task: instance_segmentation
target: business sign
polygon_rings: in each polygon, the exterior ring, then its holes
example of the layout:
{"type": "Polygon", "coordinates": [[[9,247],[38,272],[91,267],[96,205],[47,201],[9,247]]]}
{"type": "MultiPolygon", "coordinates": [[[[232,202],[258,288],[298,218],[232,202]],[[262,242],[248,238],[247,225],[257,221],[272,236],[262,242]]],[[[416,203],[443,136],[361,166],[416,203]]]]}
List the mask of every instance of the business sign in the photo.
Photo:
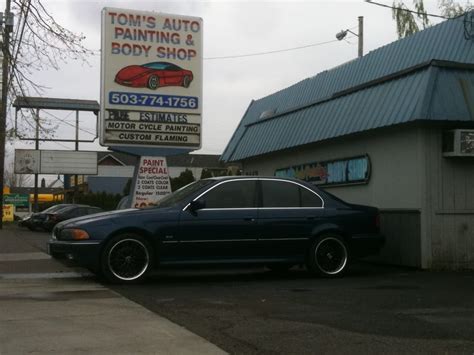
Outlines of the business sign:
{"type": "Polygon", "coordinates": [[[201,148],[202,106],[202,18],[111,8],[104,8],[102,12],[101,85],[100,144],[107,146],[127,146],[183,148],[201,148]]]}
{"type": "Polygon", "coordinates": [[[296,178],[310,182],[316,185],[325,185],[358,184],[367,183],[370,177],[370,161],[368,155],[343,159],[327,161],[313,162],[275,170],[275,176],[290,178],[296,178]]]}
{"type": "Polygon", "coordinates": [[[29,206],[29,194],[4,194],[3,197],[3,204],[6,205],[13,205],[18,208],[18,207],[23,208],[28,208],[29,206]]]}
{"type": "Polygon", "coordinates": [[[15,206],[11,204],[7,205],[3,205],[2,221],[5,222],[13,222],[14,220],[14,218],[15,206]]]}
{"type": "Polygon", "coordinates": [[[171,188],[168,170],[166,160],[164,157],[158,157],[142,156],[140,162],[136,175],[136,179],[132,203],[132,207],[139,208],[147,207],[156,205],[159,200],[171,193],[171,188]]]}
{"type": "Polygon", "coordinates": [[[45,174],[73,174],[96,175],[98,171],[97,162],[97,152],[83,151],[39,150],[33,150],[15,149],[15,167],[14,172],[17,174],[30,174],[34,173],[45,174]]]}

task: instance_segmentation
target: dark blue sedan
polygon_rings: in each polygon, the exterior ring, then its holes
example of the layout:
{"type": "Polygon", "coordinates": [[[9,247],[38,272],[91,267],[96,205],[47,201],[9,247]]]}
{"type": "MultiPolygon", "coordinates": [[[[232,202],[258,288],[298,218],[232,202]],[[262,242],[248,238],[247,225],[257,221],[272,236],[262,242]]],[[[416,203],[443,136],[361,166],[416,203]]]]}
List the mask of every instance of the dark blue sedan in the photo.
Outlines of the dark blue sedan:
{"type": "Polygon", "coordinates": [[[311,273],[329,277],[339,276],[346,270],[349,258],[367,256],[377,253],[384,243],[384,238],[379,232],[379,211],[373,207],[349,204],[314,186],[299,180],[270,177],[225,177],[201,180],[186,186],[162,199],[157,207],[142,209],[128,209],[79,218],[57,224],[48,245],[51,256],[65,254],[112,282],[128,283],[142,280],[152,268],[160,265],[260,263],[276,270],[283,270],[297,264],[305,264],[311,273]]]}

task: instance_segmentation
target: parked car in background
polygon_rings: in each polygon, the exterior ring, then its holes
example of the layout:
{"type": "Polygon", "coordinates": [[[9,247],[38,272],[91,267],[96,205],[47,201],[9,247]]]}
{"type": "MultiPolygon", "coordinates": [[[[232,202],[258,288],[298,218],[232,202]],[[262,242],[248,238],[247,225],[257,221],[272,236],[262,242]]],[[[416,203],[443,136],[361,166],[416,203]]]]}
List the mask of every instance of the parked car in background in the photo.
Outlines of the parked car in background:
{"type": "Polygon", "coordinates": [[[44,229],[48,231],[53,230],[54,226],[60,222],[68,220],[73,218],[85,216],[103,212],[100,208],[87,205],[74,204],[54,211],[50,211],[45,213],[46,217],[43,221],[40,226],[44,229]]]}
{"type": "Polygon", "coordinates": [[[296,264],[305,264],[311,273],[329,277],[341,275],[346,269],[350,258],[376,254],[385,242],[379,231],[379,212],[377,208],[347,203],[308,183],[299,180],[270,177],[242,177],[213,178],[196,181],[163,198],[156,207],[141,209],[130,209],[74,219],[57,225],[48,244],[50,255],[66,254],[97,273],[104,275],[111,282],[129,283],[141,280],[154,266],[163,265],[219,263],[260,263],[277,270],[287,269],[296,264]]]}
{"type": "Polygon", "coordinates": [[[127,195],[123,197],[122,197],[116,207],[116,210],[119,210],[131,208],[132,199],[131,195],[127,195]]]}
{"type": "Polygon", "coordinates": [[[46,209],[40,212],[33,213],[30,215],[25,217],[18,222],[19,226],[26,227],[31,230],[43,229],[42,225],[46,218],[48,213],[55,213],[61,209],[74,205],[72,204],[57,204],[46,209]]]}

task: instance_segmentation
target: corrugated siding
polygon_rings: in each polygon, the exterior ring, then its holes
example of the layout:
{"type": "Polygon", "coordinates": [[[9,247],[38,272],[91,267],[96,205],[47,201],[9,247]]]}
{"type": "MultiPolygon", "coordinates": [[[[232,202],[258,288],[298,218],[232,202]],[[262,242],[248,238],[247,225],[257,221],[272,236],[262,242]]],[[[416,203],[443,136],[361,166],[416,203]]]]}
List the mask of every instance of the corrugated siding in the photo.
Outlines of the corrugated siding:
{"type": "MultiPolygon", "coordinates": [[[[363,95],[362,99],[372,100],[378,95],[384,99],[385,106],[377,106],[378,114],[374,123],[368,117],[374,118],[373,112],[367,115],[364,103],[360,102],[357,93],[342,101],[337,99],[338,105],[350,105],[338,109],[341,118],[332,120],[334,109],[333,104],[323,108],[318,106],[318,115],[324,115],[324,122],[319,122],[317,135],[297,127],[308,127],[307,122],[281,122],[280,117],[257,125],[262,127],[247,129],[249,123],[258,122],[261,112],[275,108],[277,113],[321,99],[328,98],[333,94],[435,59],[440,60],[474,64],[474,41],[464,39],[463,19],[447,21],[404,39],[392,43],[369,53],[363,57],[304,80],[292,86],[256,101],[252,102],[222,156],[222,160],[237,160],[254,155],[258,152],[268,152],[277,150],[284,146],[288,147],[316,141],[323,137],[327,138],[334,137],[343,133],[355,132],[402,122],[407,118],[399,115],[408,112],[413,104],[412,98],[406,97],[407,101],[387,100],[387,94],[406,96],[402,91],[407,88],[403,85],[393,88],[382,85],[376,87],[381,92],[371,93],[370,98],[363,95]],[[294,128],[294,135],[281,135],[285,126],[294,128]],[[265,132],[265,136],[255,136],[258,131],[265,132]],[[276,142],[275,137],[281,137],[285,142],[276,142]],[[271,135],[271,139],[263,138],[271,135]],[[239,155],[233,154],[239,150],[239,155]],[[249,140],[252,136],[256,140],[249,140]],[[250,146],[240,147],[245,144],[250,146]],[[348,118],[348,122],[342,120],[348,118]],[[279,143],[274,145],[270,142],[279,143]],[[348,115],[349,110],[352,114],[348,115]]],[[[314,118],[314,114],[300,112],[286,115],[296,120],[304,116],[314,118]]],[[[421,80],[418,74],[413,84],[420,85],[421,80]]]]}

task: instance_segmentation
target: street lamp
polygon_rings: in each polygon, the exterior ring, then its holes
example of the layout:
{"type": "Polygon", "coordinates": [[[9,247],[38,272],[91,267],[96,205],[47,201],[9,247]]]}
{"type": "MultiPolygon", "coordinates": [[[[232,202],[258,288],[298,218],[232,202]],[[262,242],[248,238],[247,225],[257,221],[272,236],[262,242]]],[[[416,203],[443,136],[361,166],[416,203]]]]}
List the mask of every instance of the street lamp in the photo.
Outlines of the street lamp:
{"type": "Polygon", "coordinates": [[[353,34],[358,37],[358,57],[362,57],[363,55],[363,16],[359,16],[358,19],[358,34],[355,33],[348,29],[344,30],[342,30],[336,34],[336,39],[340,41],[341,40],[342,40],[346,37],[347,33],[349,33],[353,34]]]}

